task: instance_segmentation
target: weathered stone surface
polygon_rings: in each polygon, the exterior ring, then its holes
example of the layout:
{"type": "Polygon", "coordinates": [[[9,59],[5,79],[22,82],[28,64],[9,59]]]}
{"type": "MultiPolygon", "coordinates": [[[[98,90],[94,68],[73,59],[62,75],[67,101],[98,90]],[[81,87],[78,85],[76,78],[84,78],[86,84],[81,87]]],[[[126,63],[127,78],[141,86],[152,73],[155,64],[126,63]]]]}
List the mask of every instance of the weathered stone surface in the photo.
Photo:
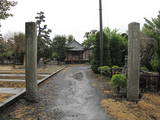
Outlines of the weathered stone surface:
{"type": "Polygon", "coordinates": [[[139,86],[140,70],[140,25],[141,24],[137,23],[134,22],[129,24],[129,34],[128,51],[128,73],[127,90],[127,96],[128,100],[135,101],[137,101],[139,98],[139,86]]]}
{"type": "Polygon", "coordinates": [[[37,82],[37,74],[36,76],[37,72],[37,35],[36,24],[33,22],[27,22],[25,28],[26,26],[26,33],[25,37],[26,37],[25,41],[26,47],[25,45],[26,49],[26,96],[27,100],[32,101],[37,101],[38,97],[37,82]]]}

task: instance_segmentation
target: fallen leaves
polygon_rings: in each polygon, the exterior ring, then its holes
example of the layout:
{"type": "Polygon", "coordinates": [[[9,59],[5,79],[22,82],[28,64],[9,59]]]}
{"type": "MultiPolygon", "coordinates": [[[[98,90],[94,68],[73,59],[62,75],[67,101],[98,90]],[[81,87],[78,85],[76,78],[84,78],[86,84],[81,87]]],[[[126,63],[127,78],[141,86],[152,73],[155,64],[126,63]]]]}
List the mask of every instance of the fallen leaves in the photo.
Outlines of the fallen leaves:
{"type": "MultiPolygon", "coordinates": [[[[144,95],[141,100],[137,104],[133,102],[129,102],[125,100],[119,101],[112,99],[104,99],[101,101],[101,105],[105,108],[106,112],[108,113],[119,120],[160,120],[160,96],[156,94],[144,94],[144,95]]],[[[109,91],[105,92],[108,93],[108,92],[109,91]]]]}
{"type": "Polygon", "coordinates": [[[3,102],[10,97],[14,95],[15,94],[12,94],[0,93],[0,102],[3,102]]]}
{"type": "Polygon", "coordinates": [[[25,88],[25,82],[0,82],[0,87],[3,88],[1,87],[10,88],[25,88]]]}

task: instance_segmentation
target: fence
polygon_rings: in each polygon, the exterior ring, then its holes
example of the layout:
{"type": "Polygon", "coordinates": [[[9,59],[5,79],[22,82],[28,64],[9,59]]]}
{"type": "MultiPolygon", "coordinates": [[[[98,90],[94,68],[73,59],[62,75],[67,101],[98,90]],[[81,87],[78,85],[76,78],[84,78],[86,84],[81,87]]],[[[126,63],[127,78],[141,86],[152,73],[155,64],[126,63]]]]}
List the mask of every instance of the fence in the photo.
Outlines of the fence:
{"type": "MultiPolygon", "coordinates": [[[[141,71],[140,80],[139,84],[140,86],[140,90],[142,93],[147,92],[157,92],[159,91],[160,75],[158,73],[152,72],[147,72],[141,71]]],[[[122,69],[121,68],[119,69],[113,69],[109,70],[112,72],[101,72],[102,74],[106,76],[111,77],[115,74],[119,74],[122,73],[122,69]]]]}
{"type": "Polygon", "coordinates": [[[158,92],[158,88],[159,86],[158,87],[159,82],[160,78],[159,80],[160,77],[158,73],[143,72],[142,71],[140,78],[140,88],[141,92],[158,92]]]}

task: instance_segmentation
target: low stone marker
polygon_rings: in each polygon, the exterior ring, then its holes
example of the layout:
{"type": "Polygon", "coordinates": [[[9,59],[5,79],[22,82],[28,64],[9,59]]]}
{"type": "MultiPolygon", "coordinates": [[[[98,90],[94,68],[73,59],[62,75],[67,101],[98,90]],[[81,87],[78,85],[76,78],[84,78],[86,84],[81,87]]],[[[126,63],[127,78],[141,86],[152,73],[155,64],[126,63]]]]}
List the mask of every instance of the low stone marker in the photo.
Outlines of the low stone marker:
{"type": "Polygon", "coordinates": [[[140,71],[140,24],[135,22],[129,24],[129,31],[128,29],[129,34],[128,51],[128,72],[127,89],[127,99],[131,101],[138,101],[139,99],[139,87],[140,71]]]}
{"type": "Polygon", "coordinates": [[[37,88],[38,90],[37,79],[37,32],[36,23],[32,22],[27,22],[25,26],[25,43],[26,47],[25,45],[26,55],[26,68],[25,66],[26,74],[25,72],[26,76],[26,98],[29,102],[30,101],[36,102],[38,99],[38,92],[37,88]]]}

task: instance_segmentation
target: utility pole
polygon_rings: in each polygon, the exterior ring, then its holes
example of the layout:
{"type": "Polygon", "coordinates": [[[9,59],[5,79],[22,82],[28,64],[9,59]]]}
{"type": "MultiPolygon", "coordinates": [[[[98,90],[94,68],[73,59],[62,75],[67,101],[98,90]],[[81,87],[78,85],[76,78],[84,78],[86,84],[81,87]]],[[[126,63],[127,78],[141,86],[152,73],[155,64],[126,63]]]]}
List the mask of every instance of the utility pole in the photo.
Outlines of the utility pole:
{"type": "Polygon", "coordinates": [[[103,28],[102,15],[102,0],[99,0],[99,10],[100,24],[100,65],[103,66],[103,28]]]}

